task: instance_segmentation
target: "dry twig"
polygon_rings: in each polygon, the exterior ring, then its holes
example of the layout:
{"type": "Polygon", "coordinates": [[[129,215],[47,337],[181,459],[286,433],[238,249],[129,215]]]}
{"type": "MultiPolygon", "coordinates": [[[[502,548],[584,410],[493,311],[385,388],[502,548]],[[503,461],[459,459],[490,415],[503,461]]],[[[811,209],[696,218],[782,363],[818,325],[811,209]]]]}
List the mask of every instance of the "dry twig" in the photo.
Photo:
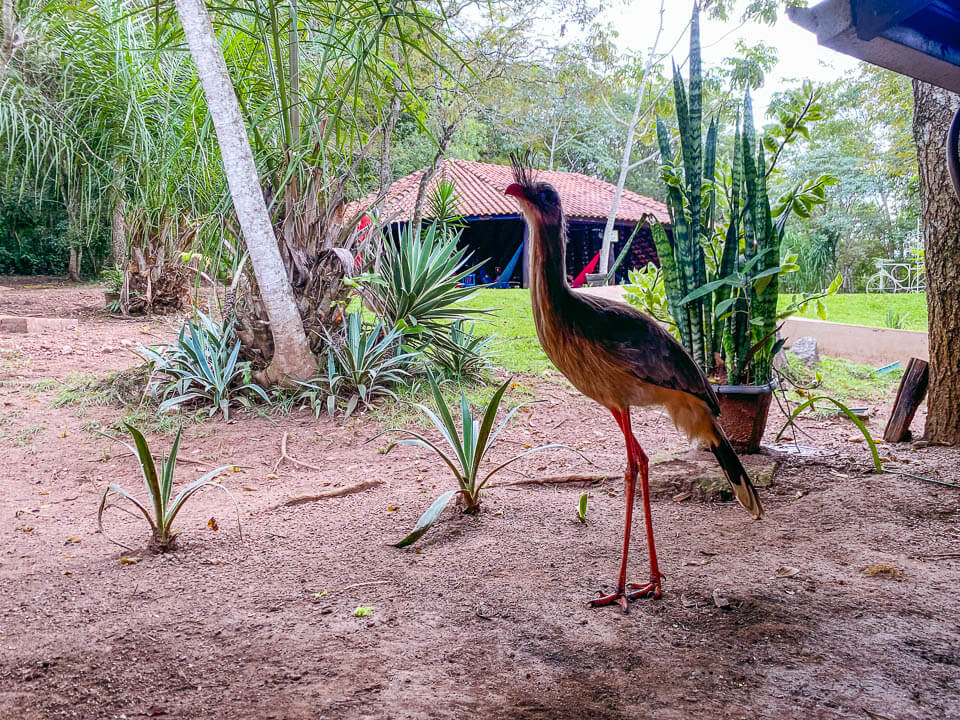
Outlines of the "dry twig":
{"type": "Polygon", "coordinates": [[[274,466],[272,472],[276,473],[278,468],[285,459],[294,464],[305,468],[317,471],[321,471],[321,468],[309,464],[298,460],[290,456],[287,451],[288,432],[284,432],[281,441],[281,454],[274,466]]]}
{"type": "Polygon", "coordinates": [[[355,484],[340,488],[333,489],[312,495],[305,495],[297,496],[279,504],[266,509],[265,511],[270,511],[293,506],[354,494],[383,484],[382,480],[367,480],[355,484]]]}
{"type": "Polygon", "coordinates": [[[542,485],[572,483],[591,483],[600,482],[612,476],[605,474],[599,474],[597,475],[579,475],[557,476],[538,478],[528,478],[506,483],[500,483],[489,485],[488,489],[521,485],[542,485]]]}

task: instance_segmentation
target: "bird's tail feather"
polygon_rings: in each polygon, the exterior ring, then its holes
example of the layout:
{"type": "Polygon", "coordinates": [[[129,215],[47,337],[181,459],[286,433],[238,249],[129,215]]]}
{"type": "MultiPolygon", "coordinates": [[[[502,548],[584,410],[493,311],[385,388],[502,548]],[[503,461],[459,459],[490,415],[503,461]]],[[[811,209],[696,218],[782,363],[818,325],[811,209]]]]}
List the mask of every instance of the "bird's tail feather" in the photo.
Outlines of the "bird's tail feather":
{"type": "Polygon", "coordinates": [[[710,448],[731,484],[734,495],[740,503],[756,520],[763,516],[763,509],[757,493],[748,475],[739,458],[721,429],[716,426],[715,431],[717,440],[712,444],[710,448]]]}

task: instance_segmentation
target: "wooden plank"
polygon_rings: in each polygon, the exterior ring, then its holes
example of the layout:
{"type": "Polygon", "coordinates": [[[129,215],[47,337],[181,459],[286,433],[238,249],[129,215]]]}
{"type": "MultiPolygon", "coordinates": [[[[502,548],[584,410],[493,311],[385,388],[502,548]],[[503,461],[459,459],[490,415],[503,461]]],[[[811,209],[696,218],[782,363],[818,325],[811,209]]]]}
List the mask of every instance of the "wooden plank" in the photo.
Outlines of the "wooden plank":
{"type": "Polygon", "coordinates": [[[900,442],[908,438],[910,425],[919,406],[923,400],[927,390],[929,375],[929,367],[926,361],[915,358],[911,358],[899,386],[891,415],[884,432],[884,440],[891,443],[900,442]]]}

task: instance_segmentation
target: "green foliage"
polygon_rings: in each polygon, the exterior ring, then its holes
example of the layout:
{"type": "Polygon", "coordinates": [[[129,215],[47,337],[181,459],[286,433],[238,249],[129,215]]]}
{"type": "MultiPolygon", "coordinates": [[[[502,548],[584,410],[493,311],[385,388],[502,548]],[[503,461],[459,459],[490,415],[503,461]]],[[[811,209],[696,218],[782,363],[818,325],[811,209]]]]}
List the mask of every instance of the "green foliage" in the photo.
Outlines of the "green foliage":
{"type": "MultiPolygon", "coordinates": [[[[823,117],[810,140],[792,150],[790,161],[782,166],[783,172],[771,179],[774,190],[781,193],[801,178],[830,173],[840,181],[831,190],[831,202],[816,211],[807,222],[795,226],[786,234],[785,245],[805,259],[804,267],[788,279],[787,290],[809,292],[821,289],[838,272],[844,276],[844,291],[862,293],[878,259],[908,259],[907,250],[915,234],[919,212],[916,150],[912,132],[913,96],[910,78],[863,63],[843,77],[824,85],[820,104],[823,117]],[[808,263],[821,266],[806,273],[808,263]]],[[[770,104],[774,110],[783,100],[778,92],[770,104]]]]}
{"type": "Polygon", "coordinates": [[[630,270],[628,274],[628,283],[624,288],[625,298],[629,304],[644,312],[663,324],[667,325],[672,333],[679,339],[676,323],[670,311],[663,279],[662,269],[650,261],[645,268],[630,270]]]}
{"type": "Polygon", "coordinates": [[[444,342],[448,338],[450,323],[468,318],[480,312],[457,306],[474,292],[474,288],[462,286],[463,277],[476,271],[479,266],[470,267],[466,265],[466,249],[458,249],[459,232],[444,231],[439,223],[433,222],[422,232],[413,232],[406,226],[395,243],[392,239],[386,241],[376,267],[377,282],[369,282],[365,285],[364,296],[375,313],[386,325],[402,330],[409,342],[421,345],[444,342]]]}
{"type": "Polygon", "coordinates": [[[104,286],[104,292],[111,294],[120,294],[123,288],[124,276],[123,269],[118,266],[113,266],[105,269],[101,272],[101,280],[104,286]]]}
{"type": "Polygon", "coordinates": [[[578,501],[577,514],[577,518],[581,523],[586,524],[587,518],[586,519],[589,493],[581,493],[578,501]]]}
{"type": "Polygon", "coordinates": [[[493,362],[497,355],[493,348],[494,337],[482,335],[476,332],[476,324],[457,319],[451,326],[445,342],[431,345],[427,348],[426,355],[427,364],[444,379],[451,380],[461,384],[479,384],[487,378],[492,368],[493,362]]]}
{"type": "Polygon", "coordinates": [[[304,388],[298,398],[309,403],[317,416],[325,407],[329,415],[333,416],[339,403],[344,404],[344,414],[347,418],[359,407],[367,410],[379,397],[396,397],[394,388],[409,378],[409,367],[414,358],[413,354],[400,351],[402,332],[395,328],[388,331],[380,321],[370,328],[364,325],[361,312],[347,314],[343,319],[343,341],[338,343],[330,336],[325,375],[300,384],[304,388]]]}
{"type": "Polygon", "coordinates": [[[793,426],[797,417],[807,408],[815,408],[815,402],[829,402],[838,408],[857,428],[863,436],[870,450],[874,467],[879,474],[883,472],[882,462],[874,440],[864,424],[845,404],[829,396],[820,395],[809,398],[796,407],[787,419],[774,440],[779,441],[786,429],[793,426]]]}
{"type": "Polygon", "coordinates": [[[212,470],[190,483],[172,499],[173,482],[182,429],[178,430],[168,457],[161,457],[159,474],[146,440],[142,433],[132,425],[127,424],[126,428],[132,436],[135,446],[124,443],[138,460],[149,498],[148,504],[138,500],[133,494],[116,484],[110,483],[101,496],[97,517],[99,531],[110,541],[131,551],[131,547],[110,537],[103,528],[103,516],[105,511],[114,504],[109,502],[112,494],[126,500],[142,513],[151,528],[153,542],[160,551],[164,552],[171,548],[176,538],[173,528],[173,522],[187,501],[200,490],[210,487],[224,491],[233,502],[237,512],[238,531],[242,540],[239,508],[234,497],[227,488],[213,479],[231,466],[227,465],[212,470]]]}
{"type": "Polygon", "coordinates": [[[209,416],[222,412],[224,420],[228,420],[230,408],[234,401],[249,407],[248,394],[253,394],[269,403],[269,398],[261,387],[250,380],[250,362],[238,361],[241,344],[235,336],[232,322],[218,324],[197,309],[195,320],[183,323],[176,344],[164,347],[140,348],[138,353],[152,365],[152,389],[154,396],[161,398],[160,412],[191,402],[207,408],[209,416]]]}
{"type": "Polygon", "coordinates": [[[405,429],[396,429],[387,432],[401,432],[411,437],[393,442],[386,448],[387,453],[398,445],[409,445],[433,450],[450,469],[459,487],[442,495],[420,519],[413,531],[395,546],[402,547],[413,543],[426,532],[452,497],[457,494],[461,497],[465,513],[479,513],[481,502],[481,491],[496,473],[523,457],[535,452],[566,446],[555,444],[544,445],[526,450],[497,465],[485,474],[481,473],[480,466],[501,432],[513,416],[524,405],[519,405],[510,410],[494,430],[495,420],[504,396],[513,379],[508,379],[497,390],[487,405],[481,412],[482,419],[476,419],[465,394],[461,392],[461,422],[458,426],[432,374],[427,374],[437,412],[421,404],[416,405],[430,420],[445,442],[449,451],[417,432],[405,429]]]}
{"type": "MultiPolygon", "coordinates": [[[[835,181],[828,175],[797,182],[772,206],[768,194],[768,179],[784,149],[800,136],[809,137],[808,123],[820,117],[820,93],[807,83],[778,107],[778,122],[757,139],[748,87],[743,104],[743,127],[737,120],[728,186],[717,183],[718,119],[711,120],[704,140],[702,133],[702,87],[698,16],[696,6],[692,17],[689,86],[684,85],[678,70],[674,68],[674,96],[680,139],[680,155],[675,159],[666,127],[660,119],[657,126],[672,232],[669,236],[661,225],[653,224],[653,235],[662,267],[667,303],[683,344],[708,375],[718,371],[717,359],[723,356],[728,384],[767,384],[772,376],[772,358],[781,344],[776,337],[778,320],[785,315],[777,309],[779,275],[797,270],[796,256],[781,257],[781,243],[789,216],[808,217],[812,208],[825,202],[825,187],[835,181]]],[[[839,278],[829,291],[836,292],[839,278]]],[[[813,299],[802,298],[797,306],[813,299]]]]}
{"type": "Polygon", "coordinates": [[[52,203],[39,203],[18,198],[14,195],[0,192],[0,275],[21,274],[43,274],[60,275],[66,273],[68,257],[67,232],[67,220],[62,208],[52,203]]]}
{"type": "Polygon", "coordinates": [[[893,308],[888,308],[883,320],[884,327],[894,329],[904,329],[905,326],[909,317],[909,313],[904,313],[902,314],[893,310],[893,308]]]}

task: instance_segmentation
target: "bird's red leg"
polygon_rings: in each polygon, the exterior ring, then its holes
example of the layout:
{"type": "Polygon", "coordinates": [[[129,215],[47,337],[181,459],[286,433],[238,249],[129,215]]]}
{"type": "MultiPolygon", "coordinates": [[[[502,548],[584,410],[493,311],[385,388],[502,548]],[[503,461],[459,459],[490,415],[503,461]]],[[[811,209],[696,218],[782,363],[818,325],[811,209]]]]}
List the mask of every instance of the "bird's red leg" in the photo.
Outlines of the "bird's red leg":
{"type": "Polygon", "coordinates": [[[632,524],[632,516],[638,467],[637,458],[635,454],[635,443],[629,428],[629,411],[610,410],[625,436],[628,462],[625,474],[626,510],[624,533],[624,539],[620,567],[616,589],[614,593],[594,599],[589,604],[594,607],[609,605],[615,602],[627,612],[626,574],[632,524]]]}
{"type": "Polygon", "coordinates": [[[644,515],[650,563],[650,570],[651,582],[644,584],[630,584],[626,586],[632,590],[627,595],[629,600],[641,597],[651,596],[658,599],[661,595],[661,580],[663,576],[658,567],[652,524],[648,475],[648,459],[638,442],[629,430],[629,415],[627,415],[627,434],[634,447],[634,455],[638,460],[641,479],[641,490],[644,507],[644,515]]]}
{"type": "Polygon", "coordinates": [[[648,459],[632,433],[629,411],[611,410],[624,435],[626,443],[628,463],[625,475],[626,503],[626,513],[624,535],[624,541],[616,591],[611,594],[594,599],[589,603],[594,607],[607,605],[617,602],[626,613],[628,600],[649,596],[660,597],[660,578],[653,541],[652,522],[649,504],[648,459]],[[626,584],[626,573],[632,523],[632,515],[638,469],[641,473],[647,537],[651,563],[651,583],[643,584],[626,584]]]}

